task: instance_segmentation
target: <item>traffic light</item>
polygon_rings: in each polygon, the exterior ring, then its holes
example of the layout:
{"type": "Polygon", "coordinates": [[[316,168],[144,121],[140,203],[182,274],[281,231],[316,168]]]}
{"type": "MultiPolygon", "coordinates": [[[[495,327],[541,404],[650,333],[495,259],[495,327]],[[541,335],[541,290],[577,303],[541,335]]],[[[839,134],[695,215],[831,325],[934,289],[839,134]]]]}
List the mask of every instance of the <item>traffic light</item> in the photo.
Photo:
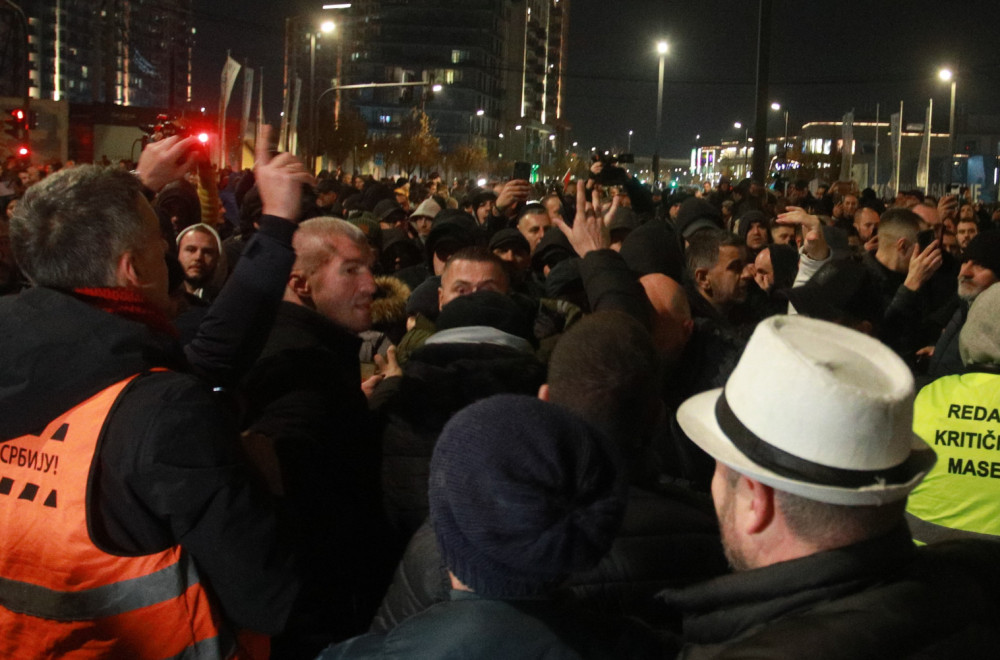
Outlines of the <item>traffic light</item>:
{"type": "Polygon", "coordinates": [[[16,140],[20,140],[24,126],[25,113],[23,109],[19,108],[7,109],[4,121],[4,132],[16,140]]]}

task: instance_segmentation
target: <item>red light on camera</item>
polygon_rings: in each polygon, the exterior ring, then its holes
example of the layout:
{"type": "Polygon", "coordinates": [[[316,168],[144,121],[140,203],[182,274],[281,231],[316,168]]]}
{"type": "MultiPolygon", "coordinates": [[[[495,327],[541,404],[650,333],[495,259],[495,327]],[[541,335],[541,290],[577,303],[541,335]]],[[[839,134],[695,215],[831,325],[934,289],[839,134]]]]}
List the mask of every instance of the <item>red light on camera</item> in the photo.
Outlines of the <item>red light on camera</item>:
{"type": "Polygon", "coordinates": [[[23,157],[29,155],[30,151],[27,147],[23,146],[22,146],[18,148],[17,152],[19,156],[23,157]]]}
{"type": "Polygon", "coordinates": [[[208,134],[203,132],[203,133],[198,133],[197,138],[200,143],[205,144],[209,141],[209,136],[208,134]]]}

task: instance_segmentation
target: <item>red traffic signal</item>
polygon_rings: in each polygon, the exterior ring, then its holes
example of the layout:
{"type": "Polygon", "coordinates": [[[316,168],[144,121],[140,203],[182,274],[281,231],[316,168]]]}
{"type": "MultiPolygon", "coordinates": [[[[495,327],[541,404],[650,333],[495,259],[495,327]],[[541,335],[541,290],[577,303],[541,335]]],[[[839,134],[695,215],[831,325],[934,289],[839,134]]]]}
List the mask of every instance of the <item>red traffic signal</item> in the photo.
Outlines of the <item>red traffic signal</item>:
{"type": "Polygon", "coordinates": [[[24,118],[25,114],[23,109],[17,108],[12,109],[7,109],[4,121],[4,132],[16,140],[20,140],[24,126],[24,118]]]}

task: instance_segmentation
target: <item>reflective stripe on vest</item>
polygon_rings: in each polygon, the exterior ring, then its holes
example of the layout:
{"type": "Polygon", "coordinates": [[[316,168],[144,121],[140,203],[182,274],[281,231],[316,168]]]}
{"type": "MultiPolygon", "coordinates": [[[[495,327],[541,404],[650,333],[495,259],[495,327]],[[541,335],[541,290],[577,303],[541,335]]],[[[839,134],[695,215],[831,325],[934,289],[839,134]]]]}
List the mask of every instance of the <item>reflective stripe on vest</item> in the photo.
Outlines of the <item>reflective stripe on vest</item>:
{"type": "Polygon", "coordinates": [[[936,543],[946,541],[964,539],[977,540],[1000,541],[1000,536],[955,529],[935,524],[921,519],[907,511],[906,516],[907,523],[913,538],[924,544],[936,543]]]}
{"type": "Polygon", "coordinates": [[[943,377],[922,388],[914,402],[913,431],[933,448],[938,457],[936,465],[911,493],[907,505],[907,516],[914,539],[924,543],[960,538],[1000,540],[1000,409],[1000,375],[975,372],[943,377]]]}
{"type": "Polygon", "coordinates": [[[117,615],[182,596],[190,585],[199,583],[197,572],[186,554],[181,554],[179,561],[151,574],[80,591],[55,590],[0,576],[0,603],[9,610],[38,617],[62,621],[81,621],[117,615]]]}
{"type": "Polygon", "coordinates": [[[135,376],[110,386],[56,418],[39,436],[23,436],[0,444],[0,586],[0,657],[59,657],[71,653],[76,657],[185,658],[224,658],[234,652],[233,639],[221,634],[221,621],[199,579],[194,564],[178,545],[153,554],[132,557],[112,555],[98,548],[91,539],[87,519],[87,499],[97,449],[107,421],[121,395],[135,376]]]}

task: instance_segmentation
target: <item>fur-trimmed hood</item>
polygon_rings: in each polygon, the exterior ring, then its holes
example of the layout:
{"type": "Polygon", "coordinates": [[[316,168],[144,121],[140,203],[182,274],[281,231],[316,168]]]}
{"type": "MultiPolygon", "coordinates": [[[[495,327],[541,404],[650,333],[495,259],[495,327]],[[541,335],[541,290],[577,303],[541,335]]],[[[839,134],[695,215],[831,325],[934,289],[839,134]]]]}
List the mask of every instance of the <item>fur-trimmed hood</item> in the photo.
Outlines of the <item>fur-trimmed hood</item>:
{"type": "Polygon", "coordinates": [[[406,304],[411,292],[410,288],[403,282],[395,277],[387,275],[374,277],[377,288],[371,307],[372,322],[374,326],[394,323],[405,322],[406,316],[406,304]]]}

